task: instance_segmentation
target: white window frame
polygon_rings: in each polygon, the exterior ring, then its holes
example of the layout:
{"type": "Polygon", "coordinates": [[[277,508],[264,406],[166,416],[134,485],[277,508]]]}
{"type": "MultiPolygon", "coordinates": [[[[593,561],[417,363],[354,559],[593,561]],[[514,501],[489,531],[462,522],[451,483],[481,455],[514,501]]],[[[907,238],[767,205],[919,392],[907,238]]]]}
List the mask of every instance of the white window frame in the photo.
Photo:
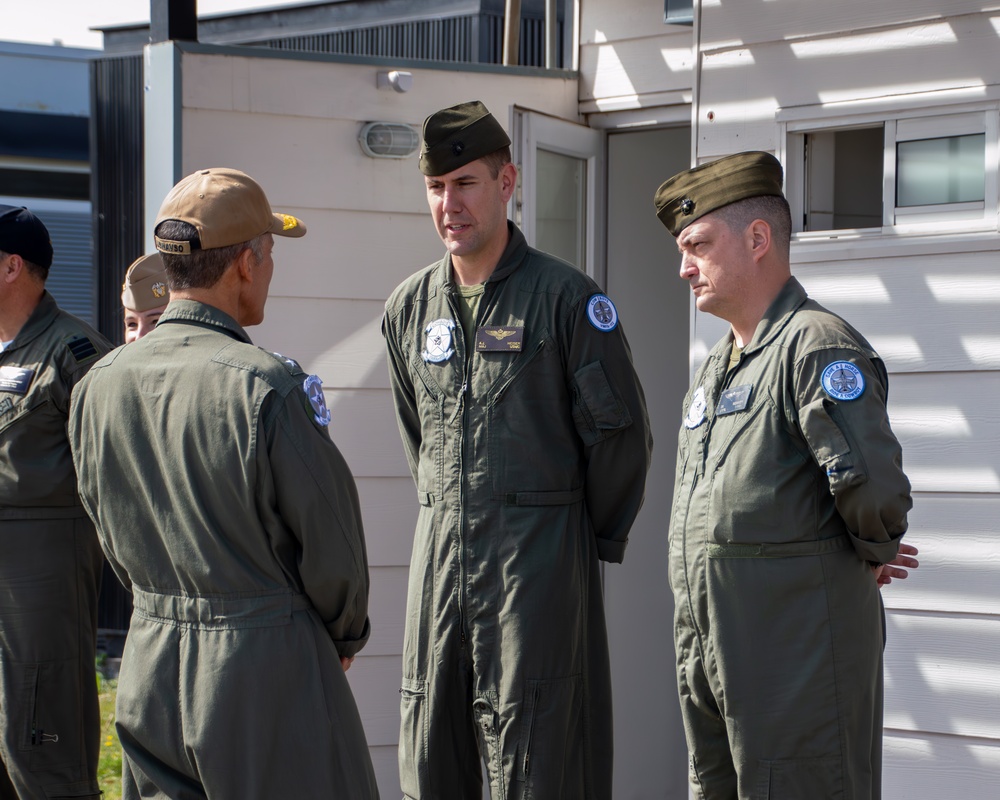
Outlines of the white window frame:
{"type": "Polygon", "coordinates": [[[928,235],[1000,230],[1000,185],[998,181],[998,162],[1000,155],[1000,99],[974,103],[941,104],[939,98],[925,97],[923,103],[911,105],[887,102],[884,111],[868,111],[876,102],[871,100],[825,106],[806,106],[779,110],[776,117],[779,128],[778,156],[786,170],[786,196],[791,207],[795,241],[928,235]],[[804,196],[805,138],[807,134],[883,125],[884,132],[882,210],[882,227],[801,231],[806,201],[804,196]],[[977,133],[985,133],[985,191],[983,203],[961,203],[905,208],[896,208],[896,146],[898,142],[977,133]]]}

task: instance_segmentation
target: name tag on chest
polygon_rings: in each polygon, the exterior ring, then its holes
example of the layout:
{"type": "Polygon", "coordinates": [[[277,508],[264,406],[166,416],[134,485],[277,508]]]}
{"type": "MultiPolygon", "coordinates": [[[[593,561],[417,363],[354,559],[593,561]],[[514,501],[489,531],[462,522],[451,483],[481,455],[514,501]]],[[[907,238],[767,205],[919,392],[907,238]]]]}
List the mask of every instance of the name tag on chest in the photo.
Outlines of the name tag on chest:
{"type": "Polygon", "coordinates": [[[477,329],[475,348],[477,352],[520,352],[523,346],[524,330],[523,326],[484,326],[477,329]]]}
{"type": "Polygon", "coordinates": [[[744,410],[748,405],[753,386],[748,384],[731,388],[722,393],[714,415],[721,416],[738,412],[744,410]]]}
{"type": "Polygon", "coordinates": [[[9,392],[21,395],[26,393],[30,385],[34,375],[34,370],[10,366],[4,366],[0,368],[0,391],[9,392]]]}

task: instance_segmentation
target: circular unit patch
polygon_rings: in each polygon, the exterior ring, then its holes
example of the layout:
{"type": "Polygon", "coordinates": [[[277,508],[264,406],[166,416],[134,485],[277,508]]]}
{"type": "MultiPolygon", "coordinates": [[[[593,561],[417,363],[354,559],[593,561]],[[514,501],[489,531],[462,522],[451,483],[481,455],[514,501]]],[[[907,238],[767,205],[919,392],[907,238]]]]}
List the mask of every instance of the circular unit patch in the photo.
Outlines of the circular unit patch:
{"type": "Polygon", "coordinates": [[[328,426],[331,420],[331,413],[325,403],[325,399],[322,388],[322,380],[316,375],[308,375],[303,382],[303,389],[309,401],[311,407],[314,413],[314,419],[317,424],[321,426],[328,426]]]}
{"type": "Polygon", "coordinates": [[[834,399],[844,401],[852,401],[861,396],[865,387],[865,382],[862,373],[854,364],[844,361],[838,361],[830,364],[824,371],[821,379],[824,390],[834,399]]]}
{"type": "Polygon", "coordinates": [[[598,293],[592,296],[588,301],[586,309],[588,319],[592,326],[603,332],[609,332],[615,329],[618,323],[618,313],[612,301],[606,295],[598,293]]]}
{"type": "Polygon", "coordinates": [[[686,427],[690,429],[696,428],[704,421],[707,404],[705,393],[703,387],[699,386],[692,397],[688,410],[683,422],[686,427]]]}
{"type": "Polygon", "coordinates": [[[429,323],[425,329],[426,336],[425,348],[421,355],[425,362],[439,363],[449,359],[454,352],[452,345],[452,331],[455,327],[455,323],[448,319],[442,318],[429,323]]]}

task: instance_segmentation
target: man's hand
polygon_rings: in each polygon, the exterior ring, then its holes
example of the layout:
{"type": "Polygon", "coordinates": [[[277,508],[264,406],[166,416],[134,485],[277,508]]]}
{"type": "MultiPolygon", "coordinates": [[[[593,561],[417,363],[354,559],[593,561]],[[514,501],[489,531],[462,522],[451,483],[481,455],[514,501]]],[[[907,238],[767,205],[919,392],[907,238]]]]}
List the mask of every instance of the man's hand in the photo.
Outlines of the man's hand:
{"type": "Polygon", "coordinates": [[[346,673],[349,669],[353,662],[354,657],[340,657],[340,661],[344,672],[346,673]]]}
{"type": "Polygon", "coordinates": [[[919,565],[918,559],[912,557],[918,554],[918,549],[911,545],[901,542],[897,556],[894,560],[874,570],[877,582],[880,588],[892,582],[893,579],[902,580],[908,576],[908,570],[917,569],[919,565]]]}

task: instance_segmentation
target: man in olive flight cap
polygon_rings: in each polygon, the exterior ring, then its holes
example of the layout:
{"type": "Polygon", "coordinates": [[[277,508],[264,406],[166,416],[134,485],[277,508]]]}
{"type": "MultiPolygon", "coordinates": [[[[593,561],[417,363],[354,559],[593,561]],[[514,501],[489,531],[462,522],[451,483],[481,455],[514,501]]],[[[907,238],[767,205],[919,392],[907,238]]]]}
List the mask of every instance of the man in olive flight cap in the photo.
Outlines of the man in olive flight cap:
{"type": "Polygon", "coordinates": [[[122,661],[116,715],[124,753],[123,798],[346,798],[367,800],[378,795],[366,740],[345,672],[369,636],[367,559],[355,482],[327,429],[330,419],[318,377],[305,374],[296,362],[254,347],[243,327],[261,323],[272,277],[274,236],[301,237],[306,228],[296,217],[273,213],[261,187],[245,174],[233,169],[207,169],[183,178],[165,198],[155,222],[155,241],[168,275],[171,302],[152,332],[101,361],[74,394],[69,430],[84,504],[95,521],[111,566],[133,595],[134,611],[122,661]]]}
{"type": "Polygon", "coordinates": [[[420,506],[411,562],[403,663],[399,760],[403,795],[414,800],[481,797],[483,761],[494,799],[604,800],[612,795],[611,684],[599,562],[622,562],[628,534],[641,504],[652,444],[644,398],[614,304],[583,271],[529,247],[520,231],[506,219],[506,207],[517,182],[507,134],[481,102],[470,102],[436,112],[425,120],[420,161],[432,218],[447,251],[443,259],[402,282],[387,302],[383,325],[397,418],[420,506]]]}
{"type": "MultiPolygon", "coordinates": [[[[678,174],[660,186],[653,199],[659,219],[676,239],[681,255],[680,277],[689,283],[698,309],[726,320],[732,326],[698,370],[684,402],[670,532],[669,573],[675,600],[675,642],[680,701],[690,755],[690,781],[694,796],[708,800],[770,798],[876,800],[881,789],[882,665],[884,623],[878,586],[886,564],[895,561],[911,504],[909,483],[901,468],[901,449],[890,427],[886,409],[887,371],[878,355],[856,329],[812,300],[790,272],[791,215],[782,193],[782,166],[770,153],[751,152],[731,156],[678,174]]],[[[898,578],[917,563],[905,556],[889,569],[898,578]]]]}
{"type": "Polygon", "coordinates": [[[88,324],[61,310],[44,286],[54,257],[47,227],[27,208],[0,205],[0,699],[0,798],[96,798],[100,725],[95,667],[98,597],[103,559],[94,529],[80,502],[66,428],[72,389],[112,345],[88,324]]]}
{"type": "Polygon", "coordinates": [[[141,256],[132,263],[126,272],[121,299],[124,312],[124,329],[125,343],[130,343],[144,336],[152,330],[165,310],[170,298],[166,272],[159,251],[141,256]]]}

